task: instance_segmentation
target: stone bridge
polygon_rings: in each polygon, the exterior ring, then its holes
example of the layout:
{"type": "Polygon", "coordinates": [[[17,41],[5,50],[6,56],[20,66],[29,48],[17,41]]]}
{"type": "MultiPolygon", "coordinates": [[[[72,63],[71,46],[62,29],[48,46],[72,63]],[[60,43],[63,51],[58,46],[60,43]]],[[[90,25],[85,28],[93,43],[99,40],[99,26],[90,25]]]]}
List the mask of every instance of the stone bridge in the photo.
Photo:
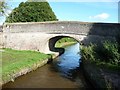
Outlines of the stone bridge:
{"type": "Polygon", "coordinates": [[[0,26],[0,39],[1,37],[0,46],[2,48],[10,48],[20,50],[34,50],[38,51],[49,54],[48,53],[56,52],[60,51],[58,49],[54,47],[56,42],[60,39],[64,37],[69,37],[73,38],[79,42],[81,44],[85,45],[89,45],[90,43],[94,43],[99,44],[106,40],[116,41],[117,37],[120,36],[120,24],[118,23],[92,23],[86,22],[68,21],[53,21],[51,22],[40,22],[14,23],[7,23],[2,26],[0,26]]]}

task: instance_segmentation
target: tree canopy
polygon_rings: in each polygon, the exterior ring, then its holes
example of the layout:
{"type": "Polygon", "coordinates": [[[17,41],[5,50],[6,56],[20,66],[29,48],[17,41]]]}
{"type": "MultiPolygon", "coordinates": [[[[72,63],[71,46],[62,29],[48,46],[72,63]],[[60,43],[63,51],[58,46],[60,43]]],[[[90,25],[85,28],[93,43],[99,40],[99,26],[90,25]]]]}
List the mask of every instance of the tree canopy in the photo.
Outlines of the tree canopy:
{"type": "Polygon", "coordinates": [[[0,1],[0,16],[5,14],[5,10],[7,9],[7,5],[4,1],[0,1]]]}
{"type": "Polygon", "coordinates": [[[28,2],[24,2],[20,3],[18,7],[14,9],[13,10],[10,14],[6,19],[6,22],[12,23],[15,22],[37,22],[52,21],[56,21],[57,19],[48,2],[34,2],[26,1],[28,2]]]}

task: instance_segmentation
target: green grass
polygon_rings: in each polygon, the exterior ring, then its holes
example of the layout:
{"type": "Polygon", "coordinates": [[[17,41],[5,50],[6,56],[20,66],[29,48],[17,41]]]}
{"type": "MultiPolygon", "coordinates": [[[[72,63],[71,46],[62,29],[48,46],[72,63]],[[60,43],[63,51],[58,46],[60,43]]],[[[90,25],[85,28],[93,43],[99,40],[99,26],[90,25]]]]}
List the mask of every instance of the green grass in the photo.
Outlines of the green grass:
{"type": "Polygon", "coordinates": [[[75,39],[66,37],[64,38],[63,38],[57,41],[55,45],[55,47],[63,47],[77,43],[77,41],[75,39]]]}
{"type": "Polygon", "coordinates": [[[56,43],[55,47],[64,47],[77,43],[75,42],[65,42],[61,43],[56,43]]]}
{"type": "Polygon", "coordinates": [[[44,60],[50,57],[49,56],[49,55],[44,54],[39,52],[33,51],[27,51],[23,50],[23,51],[8,49],[3,49],[4,51],[2,53],[2,67],[1,66],[0,68],[2,68],[2,78],[4,80],[10,78],[9,76],[10,76],[15,73],[18,72],[23,69],[27,67],[33,67],[31,66],[38,62],[42,60],[44,60]]]}

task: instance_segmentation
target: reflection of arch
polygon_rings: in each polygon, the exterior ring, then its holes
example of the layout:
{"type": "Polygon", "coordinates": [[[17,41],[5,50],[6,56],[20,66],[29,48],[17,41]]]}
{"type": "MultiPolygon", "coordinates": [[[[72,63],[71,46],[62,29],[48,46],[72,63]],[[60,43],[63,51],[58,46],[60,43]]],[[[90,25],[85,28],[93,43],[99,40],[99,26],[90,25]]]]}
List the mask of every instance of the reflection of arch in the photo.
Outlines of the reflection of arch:
{"type": "Polygon", "coordinates": [[[63,49],[65,48],[61,48],[55,47],[56,42],[61,39],[65,37],[72,38],[76,40],[78,43],[78,39],[77,41],[74,37],[66,36],[55,36],[49,39],[49,50],[53,52],[59,52],[59,55],[63,54],[65,50],[63,49]]]}

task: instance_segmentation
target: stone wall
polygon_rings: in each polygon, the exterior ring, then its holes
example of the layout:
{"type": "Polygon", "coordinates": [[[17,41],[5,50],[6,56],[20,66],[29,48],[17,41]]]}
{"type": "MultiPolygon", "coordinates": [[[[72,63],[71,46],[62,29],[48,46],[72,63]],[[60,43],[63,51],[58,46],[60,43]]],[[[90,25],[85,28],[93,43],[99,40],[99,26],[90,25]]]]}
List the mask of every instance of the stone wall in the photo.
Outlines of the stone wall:
{"type": "Polygon", "coordinates": [[[48,48],[50,47],[49,44],[49,40],[54,37],[55,37],[55,38],[59,36],[62,37],[62,36],[71,37],[77,40],[77,41],[81,41],[87,36],[79,35],[63,34],[49,34],[38,32],[33,33],[29,32],[31,33],[5,33],[3,34],[4,48],[12,48],[18,50],[33,50],[42,52],[47,53],[51,53],[50,49],[48,48]]]}
{"type": "Polygon", "coordinates": [[[54,33],[67,34],[76,34],[80,35],[82,34],[89,35],[87,34],[93,35],[108,36],[114,36],[118,35],[118,32],[120,32],[120,24],[110,23],[94,23],[82,22],[66,21],[62,22],[64,21],[57,21],[55,22],[37,22],[33,23],[35,22],[30,23],[26,22],[28,23],[15,23],[5,24],[3,30],[4,28],[4,32],[18,33],[23,32],[40,32],[51,33],[56,34],[54,33]]]}

